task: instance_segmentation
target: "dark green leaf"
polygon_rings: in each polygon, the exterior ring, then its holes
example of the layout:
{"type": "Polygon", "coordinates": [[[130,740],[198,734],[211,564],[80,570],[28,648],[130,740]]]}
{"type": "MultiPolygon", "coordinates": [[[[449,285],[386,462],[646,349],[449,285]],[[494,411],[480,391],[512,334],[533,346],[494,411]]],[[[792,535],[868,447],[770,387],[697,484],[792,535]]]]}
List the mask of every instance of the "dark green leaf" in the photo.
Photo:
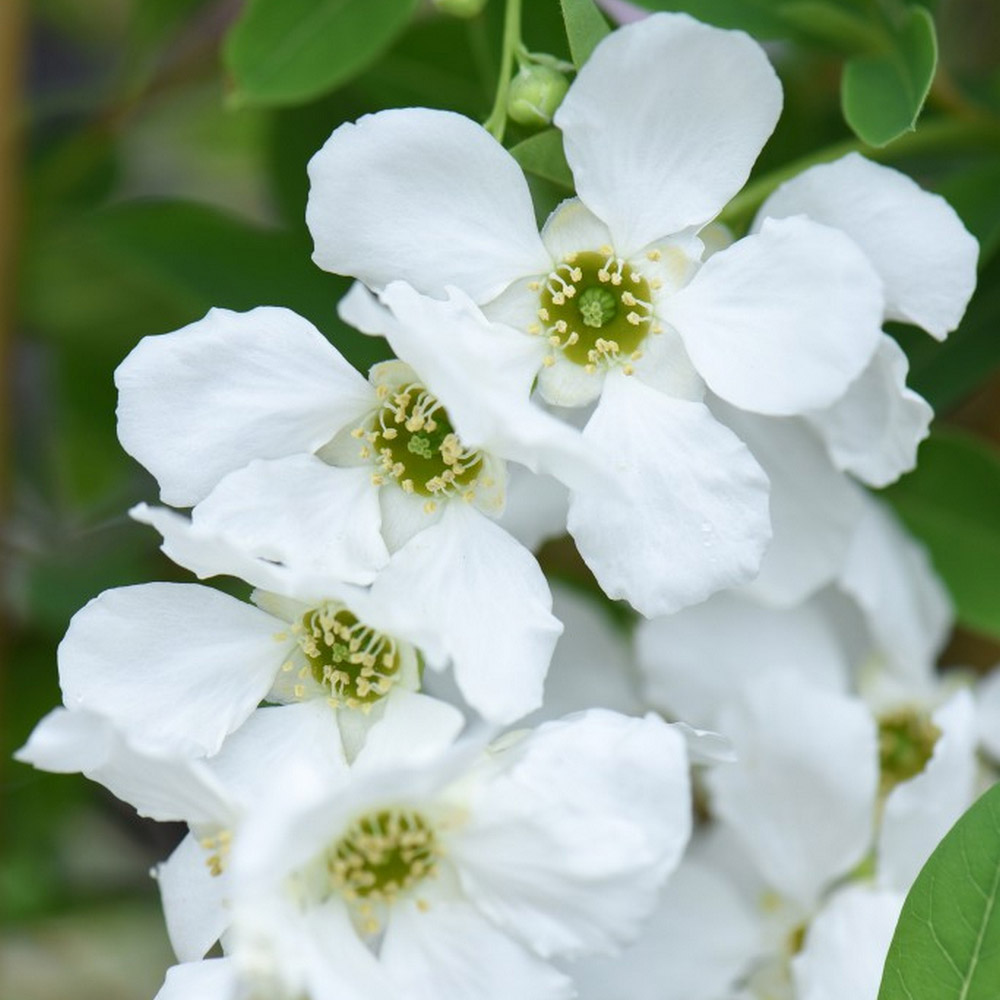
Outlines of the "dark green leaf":
{"type": "Polygon", "coordinates": [[[981,797],[949,832],[924,866],[907,896],[888,954],[877,1000],[996,1000],[1000,978],[1000,786],[994,786],[981,797]]]}
{"type": "Polygon", "coordinates": [[[908,526],[927,546],[936,569],[942,575],[954,600],[959,622],[975,630],[1000,637],[1000,456],[994,448],[970,436],[953,431],[938,431],[921,446],[917,469],[884,492],[908,526]]]}
{"type": "Polygon", "coordinates": [[[570,190],[574,187],[573,177],[565,157],[561,131],[552,127],[519,143],[509,151],[525,171],[553,182],[570,190]]]}
{"type": "Polygon", "coordinates": [[[416,0],[250,0],[242,16],[231,29],[224,47],[224,60],[236,83],[235,99],[245,103],[279,105],[305,102],[342,84],[368,66],[408,24],[416,5],[416,0]]]}
{"type": "Polygon", "coordinates": [[[937,61],[937,44],[933,18],[923,7],[911,7],[900,30],[892,35],[889,45],[882,51],[855,56],[845,64],[842,80],[841,95],[843,111],[848,124],[861,139],[872,146],[881,147],[914,128],[933,79],[937,61]]]}
{"type": "Polygon", "coordinates": [[[585,63],[598,43],[611,31],[604,16],[592,0],[560,0],[564,19],[567,37],[574,64],[579,68],[585,63]]]}

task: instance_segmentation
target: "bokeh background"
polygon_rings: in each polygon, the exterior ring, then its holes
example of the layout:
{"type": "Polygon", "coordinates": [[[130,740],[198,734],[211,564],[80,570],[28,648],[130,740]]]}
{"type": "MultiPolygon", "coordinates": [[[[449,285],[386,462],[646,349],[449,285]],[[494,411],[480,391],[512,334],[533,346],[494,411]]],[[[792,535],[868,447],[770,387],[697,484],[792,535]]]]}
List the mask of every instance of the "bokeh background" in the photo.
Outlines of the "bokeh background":
{"type": "MultiPolygon", "coordinates": [[[[107,587],[184,576],[159,554],[153,532],[127,519],[132,503],[155,500],[155,484],[120,448],[115,437],[113,369],[142,336],[178,328],[217,305],[243,310],[261,304],[290,306],[312,320],[362,370],[386,353],[383,345],[343,328],[334,308],[347,283],[314,268],[304,218],[307,160],[339,123],[383,107],[423,104],[486,119],[493,101],[500,49],[503,2],[493,0],[472,20],[446,16],[424,0],[100,0],[1,0],[0,5],[0,348],[3,376],[0,422],[0,658],[0,1000],[152,998],[171,959],[149,869],[169,852],[180,831],[139,821],[129,809],[79,777],[41,774],[9,759],[40,716],[59,703],[55,648],[73,612],[107,587]],[[323,28],[354,9],[349,28],[325,35],[323,28]],[[286,10],[267,25],[270,7],[286,10]]],[[[906,520],[927,542],[956,599],[961,624],[945,660],[985,669],[1000,659],[1000,232],[1000,5],[994,0],[942,0],[926,3],[935,18],[941,59],[918,130],[872,153],[948,196],[983,245],[980,285],[963,326],[942,346],[901,327],[895,331],[911,357],[911,384],[937,407],[939,431],[921,450],[921,468],[888,493],[906,520]]],[[[767,43],[786,87],[786,114],[754,173],[758,179],[834,148],[863,148],[841,112],[840,75],[857,42],[821,24],[824,8],[862,16],[877,8],[890,19],[905,7],[895,0],[797,0],[798,22],[767,43]]],[[[649,8],[685,9],[727,26],[774,12],[789,0],[650,0],[649,8]]],[[[570,59],[557,0],[525,0],[524,31],[528,48],[570,59]]],[[[542,164],[531,178],[541,217],[565,194],[556,171],[542,164]]],[[[553,573],[580,574],[570,552],[556,543],[543,556],[553,573]]],[[[509,145],[529,137],[512,126],[509,145]]]]}

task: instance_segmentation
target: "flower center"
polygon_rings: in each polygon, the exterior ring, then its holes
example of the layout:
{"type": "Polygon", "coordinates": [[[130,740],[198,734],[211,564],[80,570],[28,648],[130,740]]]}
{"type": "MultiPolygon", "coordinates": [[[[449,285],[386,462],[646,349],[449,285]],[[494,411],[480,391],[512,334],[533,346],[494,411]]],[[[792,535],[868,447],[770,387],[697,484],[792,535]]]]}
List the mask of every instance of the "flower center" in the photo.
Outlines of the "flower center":
{"type": "Polygon", "coordinates": [[[438,850],[434,830],[420,813],[403,809],[387,809],[365,815],[354,822],[328,853],[327,864],[333,886],[349,901],[359,900],[368,903],[391,903],[402,893],[407,892],[434,872],[438,850]]]}
{"type": "Polygon", "coordinates": [[[886,794],[896,786],[922,772],[930,758],[941,732],[926,714],[908,708],[899,710],[882,717],[879,721],[879,744],[882,794],[886,794]]]}
{"type": "Polygon", "coordinates": [[[305,613],[293,628],[313,678],[329,691],[331,699],[338,705],[357,708],[372,704],[384,696],[399,679],[401,660],[396,640],[360,622],[354,614],[340,604],[326,603],[305,613]]]}
{"type": "Polygon", "coordinates": [[[372,478],[376,486],[393,480],[406,492],[433,498],[460,495],[469,500],[474,499],[474,489],[483,464],[482,452],[465,448],[457,436],[445,410],[435,396],[416,382],[391,390],[382,386],[383,404],[368,424],[355,429],[354,436],[365,441],[361,449],[361,457],[372,461],[380,471],[372,478]]]}
{"type": "Polygon", "coordinates": [[[537,314],[542,324],[534,328],[548,337],[550,344],[572,362],[595,372],[600,365],[626,364],[641,357],[640,345],[653,326],[652,290],[649,282],[627,262],[613,254],[609,246],[600,250],[571,254],[537,286],[540,293],[540,307],[537,314]]]}

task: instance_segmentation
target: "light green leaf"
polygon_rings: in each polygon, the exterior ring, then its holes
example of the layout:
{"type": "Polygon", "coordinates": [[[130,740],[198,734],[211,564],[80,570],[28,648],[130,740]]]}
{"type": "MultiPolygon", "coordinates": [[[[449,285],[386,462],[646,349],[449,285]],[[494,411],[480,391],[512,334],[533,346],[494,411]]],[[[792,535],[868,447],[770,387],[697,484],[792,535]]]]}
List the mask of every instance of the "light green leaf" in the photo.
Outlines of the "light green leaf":
{"type": "Polygon", "coordinates": [[[370,64],[408,24],[418,0],[249,0],[243,13],[228,34],[224,48],[224,61],[235,82],[234,100],[243,104],[282,105],[305,102],[341,85],[370,64]]]}
{"type": "Polygon", "coordinates": [[[610,28],[604,16],[592,0],[560,0],[570,49],[574,64],[579,68],[585,63],[598,43],[610,32],[610,28]]]}
{"type": "Polygon", "coordinates": [[[574,184],[573,177],[565,157],[561,133],[558,129],[550,128],[521,142],[513,147],[510,152],[525,171],[550,181],[573,191],[574,184]]]}
{"type": "Polygon", "coordinates": [[[933,18],[923,7],[910,7],[903,26],[890,39],[891,44],[882,51],[855,56],[845,63],[841,89],[841,101],[846,121],[861,139],[872,146],[882,147],[914,128],[932,82],[937,64],[937,44],[933,18]]]}
{"type": "Polygon", "coordinates": [[[940,430],[921,446],[917,469],[884,492],[913,533],[927,545],[935,567],[945,581],[955,603],[959,621],[970,628],[1000,637],[1000,455],[993,447],[973,437],[951,430],[940,430]]]}
{"type": "Polygon", "coordinates": [[[908,895],[888,953],[878,1000],[996,1000],[1000,981],[1000,786],[994,786],[979,799],[948,833],[923,867],[908,895]]]}

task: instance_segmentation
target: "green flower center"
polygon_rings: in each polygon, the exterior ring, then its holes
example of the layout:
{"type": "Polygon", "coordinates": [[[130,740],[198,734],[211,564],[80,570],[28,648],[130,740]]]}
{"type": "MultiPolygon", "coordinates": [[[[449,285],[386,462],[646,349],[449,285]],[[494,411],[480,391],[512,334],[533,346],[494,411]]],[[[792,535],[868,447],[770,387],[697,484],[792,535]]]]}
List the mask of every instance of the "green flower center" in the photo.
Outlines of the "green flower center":
{"type": "Polygon", "coordinates": [[[367,903],[392,902],[402,893],[407,892],[434,872],[438,850],[434,830],[419,812],[401,809],[386,809],[363,816],[354,822],[328,853],[327,864],[333,886],[349,901],[359,900],[367,903]]]}
{"type": "Polygon", "coordinates": [[[926,714],[910,709],[901,709],[879,719],[879,745],[881,776],[881,792],[886,794],[899,784],[912,778],[923,771],[931,757],[941,731],[926,714]]]}
{"type": "Polygon", "coordinates": [[[465,448],[457,436],[445,410],[436,398],[417,382],[391,390],[381,386],[382,405],[368,424],[355,429],[354,436],[364,441],[360,453],[362,458],[372,461],[378,469],[372,481],[378,486],[393,480],[406,492],[432,498],[460,495],[469,501],[475,498],[474,489],[483,467],[483,454],[479,451],[465,448]]]}
{"type": "MultiPolygon", "coordinates": [[[[639,271],[605,247],[598,251],[588,251],[570,255],[536,287],[540,293],[539,324],[534,330],[547,336],[551,345],[569,360],[592,371],[603,365],[621,364],[626,366],[641,357],[640,345],[654,327],[651,284],[639,271]]],[[[545,363],[554,363],[554,353],[545,363]]]]}
{"type": "Polygon", "coordinates": [[[293,629],[306,659],[311,676],[329,692],[330,698],[338,705],[357,708],[371,705],[386,695],[399,678],[401,660],[396,640],[367,626],[341,605],[328,603],[306,612],[293,629]]]}

